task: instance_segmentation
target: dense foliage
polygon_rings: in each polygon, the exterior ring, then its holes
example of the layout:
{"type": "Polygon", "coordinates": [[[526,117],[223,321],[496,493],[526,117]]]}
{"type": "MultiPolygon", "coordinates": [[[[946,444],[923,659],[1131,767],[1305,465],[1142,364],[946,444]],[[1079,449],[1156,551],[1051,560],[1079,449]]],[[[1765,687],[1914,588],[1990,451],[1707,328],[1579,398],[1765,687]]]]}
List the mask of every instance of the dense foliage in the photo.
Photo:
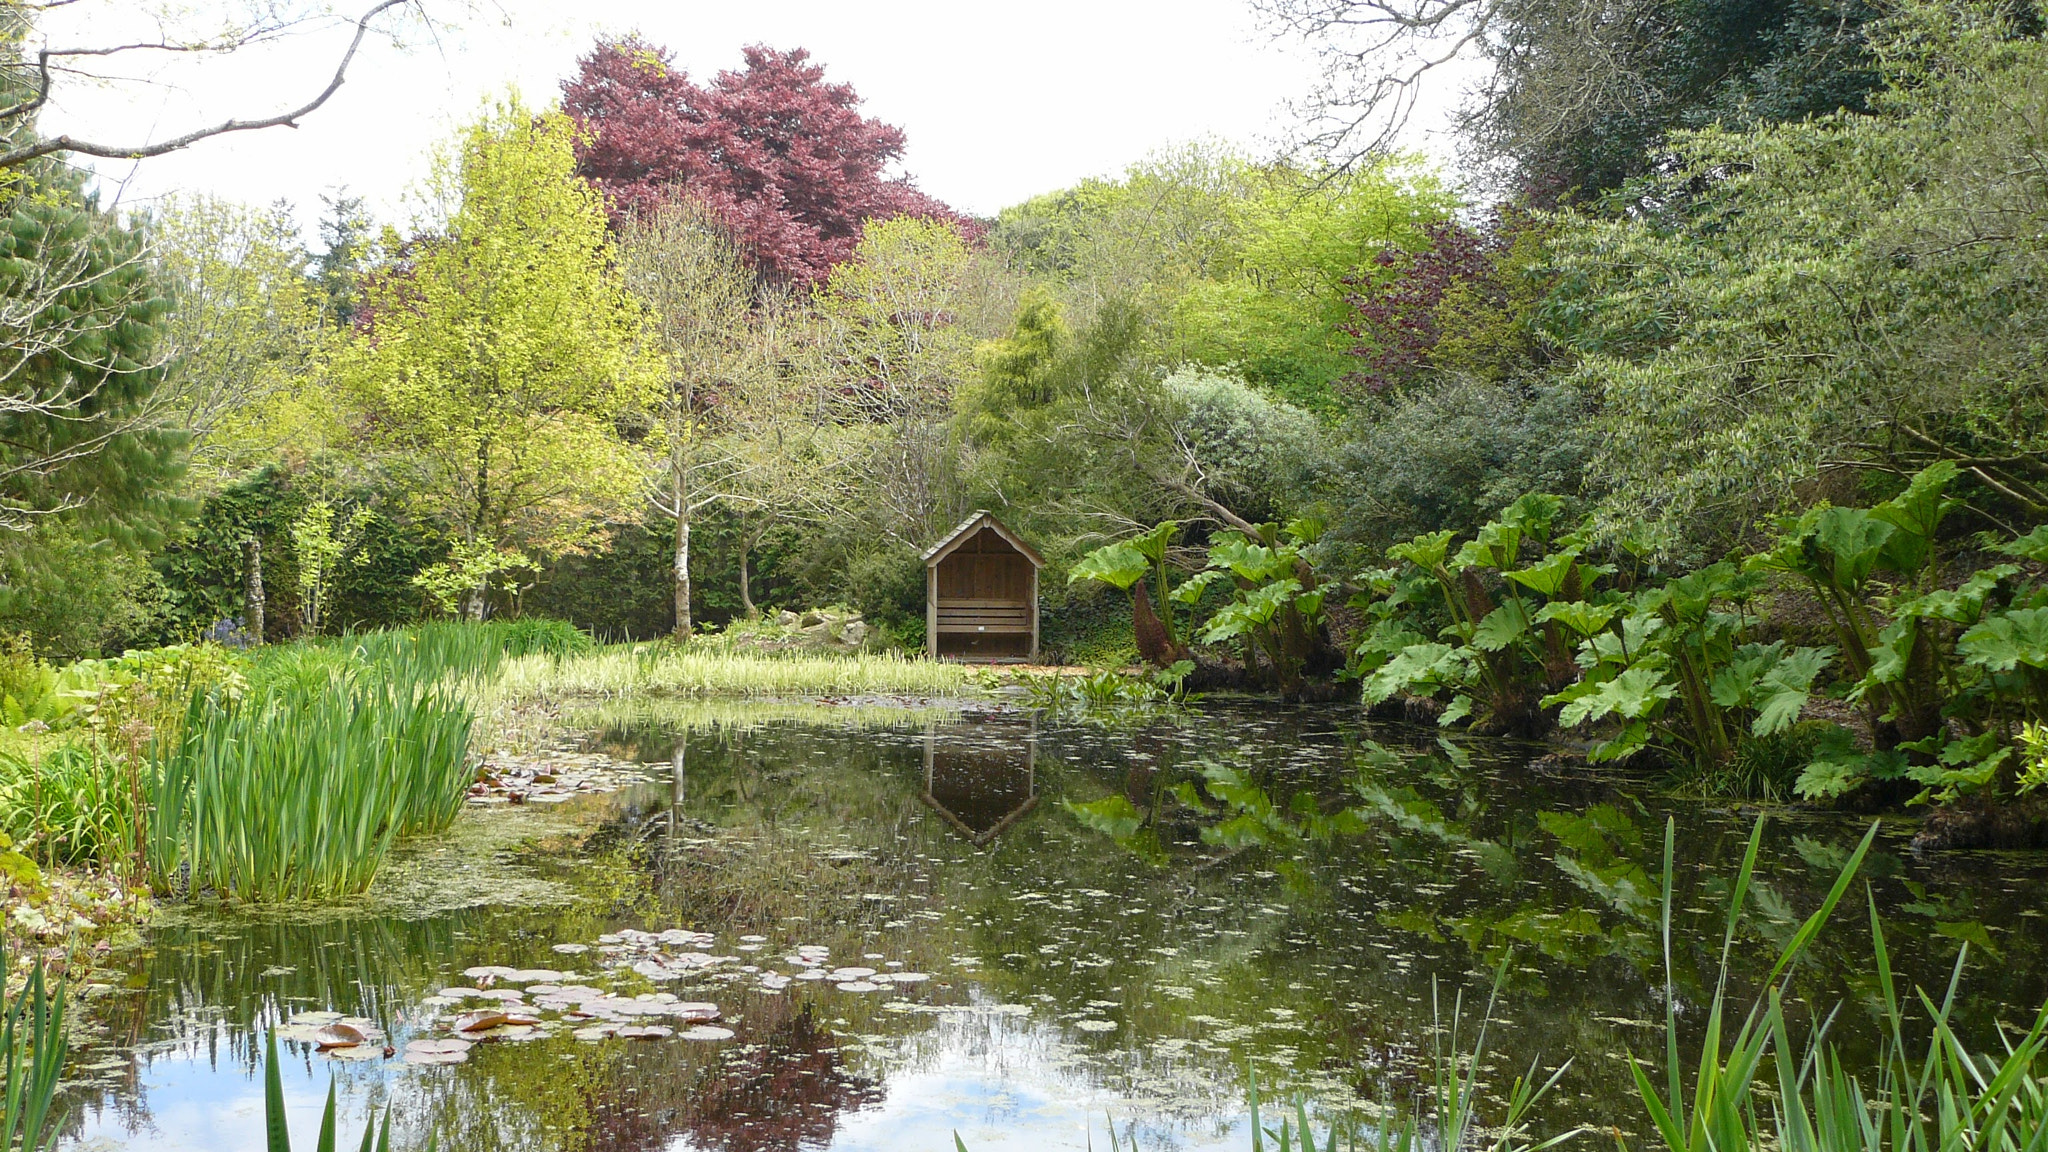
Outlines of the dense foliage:
{"type": "Polygon", "coordinates": [[[712,208],[773,279],[812,282],[849,257],[866,221],[904,215],[952,218],[951,210],[885,170],[901,157],[906,139],[901,129],[861,115],[853,87],[824,81],[825,69],[801,49],[782,51],[755,44],[744,49],[745,68],[722,72],[707,85],[698,85],[673,66],[669,52],[632,36],[600,42],[578,61],[577,74],[563,83],[563,107],[585,132],[578,146],[579,170],[604,192],[616,218],[651,211],[680,186],[712,208]]]}

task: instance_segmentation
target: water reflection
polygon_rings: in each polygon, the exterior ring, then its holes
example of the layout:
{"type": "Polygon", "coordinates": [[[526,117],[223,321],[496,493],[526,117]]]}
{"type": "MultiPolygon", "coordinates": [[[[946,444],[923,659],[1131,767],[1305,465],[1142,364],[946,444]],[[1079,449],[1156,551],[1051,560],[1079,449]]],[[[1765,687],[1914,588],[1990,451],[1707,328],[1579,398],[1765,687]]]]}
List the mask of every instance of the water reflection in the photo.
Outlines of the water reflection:
{"type": "MultiPolygon", "coordinates": [[[[87,1055],[72,1136],[79,1146],[179,1149],[260,1147],[255,1030],[310,1008],[371,1016],[402,1045],[437,1013],[426,1000],[473,964],[567,968],[555,944],[592,944],[619,927],[709,929],[732,962],[696,982],[636,985],[719,1002],[737,1036],[726,1044],[579,1042],[569,1036],[480,1047],[467,1065],[343,1064],[288,1046],[287,1095],[307,1139],[330,1076],[338,1076],[350,1132],[373,1105],[396,1103],[414,1148],[432,1131],[461,1152],[638,1148],[749,1150],[949,1149],[954,1127],[977,1149],[1087,1147],[1086,1119],[1136,1122],[1148,1148],[1239,1148],[1244,1069],[1275,1093],[1305,1089],[1334,1111],[1401,1093],[1435,1022],[1435,995],[1482,994],[1502,961],[1510,973],[1494,1066],[1504,1075],[1576,1061],[1539,1123],[1548,1130],[1584,1122],[1638,1131],[1624,1061],[1656,1046],[1664,990],[1657,890],[1665,818],[1678,820],[1677,931],[1681,1019],[1711,992],[1727,895],[1754,813],[1669,800],[1642,779],[1532,775],[1526,748],[1438,745],[1435,734],[1372,728],[1342,711],[1212,705],[1206,713],[1120,728],[898,713],[826,726],[637,706],[595,721],[605,751],[667,768],[665,792],[618,806],[617,823],[566,868],[609,879],[569,908],[501,907],[296,924],[201,921],[156,932],[125,989],[96,1002],[111,1039],[87,1055]],[[827,980],[761,986],[801,946],[828,949],[832,963],[929,977],[852,993],[827,980]],[[1132,823],[1122,844],[1075,813],[1114,810],[1132,823]]],[[[2041,857],[1961,854],[1920,860],[1900,851],[1912,826],[1888,828],[1864,869],[1906,980],[1940,982],[1966,939],[1981,958],[1964,977],[1963,1029],[1981,1037],[1998,1020],[2030,1020],[2045,992],[2041,857]]],[[[1785,812],[1774,818],[1737,959],[1736,997],[1825,892],[1864,826],[1856,819],[1785,812]]],[[[1851,1048],[1868,1039],[1868,933],[1841,915],[1801,971],[1799,993],[1818,1006],[1849,1003],[1837,1033],[1851,1048]]]]}
{"type": "Polygon", "coordinates": [[[1035,718],[993,720],[944,732],[935,726],[926,730],[923,745],[925,780],[922,800],[978,847],[987,844],[1034,808],[1038,801],[1036,782],[1037,730],[1035,718]]]}

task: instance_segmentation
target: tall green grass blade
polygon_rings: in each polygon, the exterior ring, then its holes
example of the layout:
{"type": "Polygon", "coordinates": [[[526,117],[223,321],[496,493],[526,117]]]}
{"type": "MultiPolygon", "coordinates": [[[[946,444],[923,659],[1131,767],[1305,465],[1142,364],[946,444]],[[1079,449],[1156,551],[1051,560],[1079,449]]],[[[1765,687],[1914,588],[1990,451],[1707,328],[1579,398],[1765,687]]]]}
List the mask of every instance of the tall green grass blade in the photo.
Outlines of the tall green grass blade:
{"type": "Polygon", "coordinates": [[[1873,821],[1819,908],[1805,921],[1784,948],[1764,983],[1771,984],[1799,957],[1828,920],[1860,870],[1862,862],[1875,838],[1880,825],[1873,821]]]}
{"type": "Polygon", "coordinates": [[[290,1152],[290,1141],[285,1111],[275,1030],[268,1034],[265,1070],[265,1115],[267,1152],[290,1152]]]}
{"type": "Polygon", "coordinates": [[[68,1002],[67,979],[60,978],[54,990],[48,989],[40,959],[32,967],[21,993],[11,998],[4,994],[4,981],[9,970],[4,942],[0,939],[0,1074],[0,1149],[17,1149],[21,1152],[38,1152],[54,1139],[63,1119],[54,1102],[69,1045],[64,1019],[68,1002]]]}
{"type": "Polygon", "coordinates": [[[329,1089],[316,1142],[316,1152],[337,1152],[336,1111],[336,1085],[330,1077],[329,1089]]]}

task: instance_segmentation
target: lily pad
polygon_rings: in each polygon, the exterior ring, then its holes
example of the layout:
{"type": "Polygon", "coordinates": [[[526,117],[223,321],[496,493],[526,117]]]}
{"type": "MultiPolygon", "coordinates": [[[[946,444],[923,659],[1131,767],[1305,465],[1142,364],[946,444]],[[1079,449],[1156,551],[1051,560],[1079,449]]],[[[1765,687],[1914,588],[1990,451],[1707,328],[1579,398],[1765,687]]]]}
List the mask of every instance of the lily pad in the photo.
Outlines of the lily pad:
{"type": "Polygon", "coordinates": [[[416,1064],[452,1064],[466,1061],[471,1045],[469,1041],[458,1039],[442,1039],[438,1040],[415,1040],[407,1044],[403,1057],[406,1062],[416,1064]]]}
{"type": "Polygon", "coordinates": [[[453,1029],[458,1032],[475,1032],[497,1027],[506,1023],[508,1019],[507,1012],[496,1010],[482,1010],[465,1013],[453,1022],[453,1029]]]}
{"type": "Polygon", "coordinates": [[[469,1035],[480,1039],[495,1041],[517,1041],[537,1038],[542,1034],[540,1029],[532,1025],[506,1023],[485,1030],[469,1033],[469,1035]]]}
{"type": "Polygon", "coordinates": [[[368,1043],[369,1038],[363,1031],[352,1025],[338,1022],[321,1027],[313,1033],[312,1039],[317,1048],[323,1052],[332,1049],[352,1047],[368,1043]]]}
{"type": "Polygon", "coordinates": [[[703,1041],[719,1041],[731,1039],[735,1034],[731,1029],[708,1025],[699,1025],[683,1030],[679,1035],[681,1039],[703,1041]]]}

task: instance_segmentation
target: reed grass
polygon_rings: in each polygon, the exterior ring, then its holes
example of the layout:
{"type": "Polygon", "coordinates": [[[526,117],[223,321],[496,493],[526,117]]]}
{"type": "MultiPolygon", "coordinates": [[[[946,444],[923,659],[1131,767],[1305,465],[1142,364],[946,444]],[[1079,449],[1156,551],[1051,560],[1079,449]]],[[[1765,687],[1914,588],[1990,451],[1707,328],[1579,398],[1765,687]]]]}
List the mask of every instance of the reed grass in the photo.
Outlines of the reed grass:
{"type": "Polygon", "coordinates": [[[614,647],[571,657],[529,656],[506,661],[496,681],[497,690],[512,699],[651,694],[706,696],[795,696],[883,694],[940,695],[960,691],[970,683],[971,673],[962,666],[891,654],[771,654],[679,648],[659,643],[614,647]]]}
{"type": "Polygon", "coordinates": [[[474,715],[450,690],[403,677],[357,674],[277,682],[240,700],[196,696],[180,741],[162,752],[149,781],[151,814],[148,834],[150,868],[159,885],[208,889],[250,900],[326,898],[354,894],[367,888],[397,837],[445,830],[460,809],[469,779],[467,753],[474,715]]]}
{"type": "Polygon", "coordinates": [[[0,1152],[38,1152],[54,1143],[61,1119],[55,1107],[55,1098],[69,1042],[64,1019],[67,1001],[66,984],[61,978],[54,990],[47,988],[41,961],[33,966],[21,991],[10,994],[5,987],[10,970],[5,952],[4,938],[0,938],[0,1152]]]}
{"type": "Polygon", "coordinates": [[[1852,885],[1877,831],[1874,824],[1841,872],[1826,898],[1783,948],[1758,998],[1738,1024],[1728,1002],[1728,963],[1764,829],[1758,821],[1737,877],[1722,949],[1721,974],[1705,1023],[1690,1093],[1682,1075],[1676,1009],[1670,981],[1673,833],[1667,822],[1663,930],[1667,975],[1664,1085],[1632,1062],[1636,1090],[1667,1152],[1736,1152],[1741,1149],[1770,1149],[1774,1152],[2044,1152],[2048,1147],[2048,1086],[2040,1078],[2048,1041],[2048,1007],[2021,1035],[2001,1035],[1997,1053],[1973,1052],[1949,1023],[1969,950],[1962,947],[1941,1000],[1914,992],[1925,1020],[1913,1019],[1898,992],[1874,896],[1866,891],[1885,1033],[1875,1066],[1852,1072],[1827,1037],[1831,1015],[1800,1036],[1784,1010],[1791,970],[1827,922],[1852,885]],[[1924,1042],[1909,1044],[1908,1035],[1924,1029],[1924,1042]]]}

